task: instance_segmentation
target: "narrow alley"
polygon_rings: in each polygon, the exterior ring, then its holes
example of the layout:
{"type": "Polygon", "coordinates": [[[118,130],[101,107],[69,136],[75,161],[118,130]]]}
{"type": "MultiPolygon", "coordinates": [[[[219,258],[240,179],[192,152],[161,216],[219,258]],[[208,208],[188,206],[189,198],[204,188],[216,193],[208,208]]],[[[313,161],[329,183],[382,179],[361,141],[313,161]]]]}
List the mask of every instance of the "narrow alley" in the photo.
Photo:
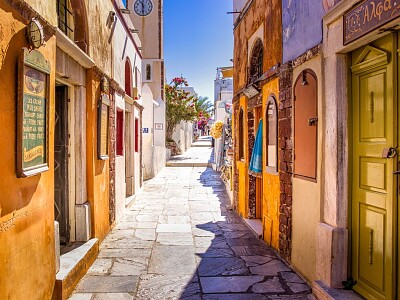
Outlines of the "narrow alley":
{"type": "Polygon", "coordinates": [[[203,141],[201,147],[192,147],[185,155],[176,157],[168,163],[175,166],[165,168],[154,178],[145,183],[144,192],[137,196],[126,212],[123,219],[106,238],[101,246],[98,258],[78,285],[70,300],[96,299],[237,299],[313,299],[309,286],[285,264],[281,260],[276,253],[254,234],[230,208],[230,201],[219,174],[207,166],[213,149],[205,146],[203,141]],[[191,160],[189,153],[196,153],[195,167],[187,165],[191,160]]]}

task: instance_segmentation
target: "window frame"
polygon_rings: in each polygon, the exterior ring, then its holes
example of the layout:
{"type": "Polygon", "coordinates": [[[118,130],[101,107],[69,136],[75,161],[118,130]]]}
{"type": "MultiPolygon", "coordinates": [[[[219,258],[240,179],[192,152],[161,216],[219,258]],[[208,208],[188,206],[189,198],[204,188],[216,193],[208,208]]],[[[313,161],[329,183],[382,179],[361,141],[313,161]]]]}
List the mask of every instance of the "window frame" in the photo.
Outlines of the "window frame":
{"type": "MultiPolygon", "coordinates": [[[[319,130],[318,123],[318,78],[316,74],[313,70],[309,69],[304,69],[299,73],[293,86],[293,99],[294,97],[293,106],[293,159],[293,176],[300,179],[316,183],[318,176],[318,134],[319,130]],[[296,125],[298,121],[298,112],[296,108],[299,106],[299,102],[297,91],[297,86],[311,86],[307,79],[308,75],[314,80],[315,88],[314,92],[315,94],[315,100],[314,104],[315,112],[315,116],[310,117],[316,117],[317,119],[315,127],[315,157],[313,157],[314,167],[314,177],[308,176],[304,173],[300,174],[302,172],[298,170],[299,160],[299,154],[297,150],[299,147],[298,141],[297,143],[298,135],[297,137],[298,126],[296,125]]],[[[311,161],[309,158],[307,161],[311,161]]]]}
{"type": "Polygon", "coordinates": [[[124,110],[117,108],[116,115],[116,146],[115,148],[116,152],[116,156],[123,156],[124,154],[124,110]]]}
{"type": "Polygon", "coordinates": [[[276,95],[272,94],[268,97],[267,102],[264,113],[265,125],[265,138],[266,136],[264,148],[265,154],[265,164],[264,162],[266,172],[272,174],[278,174],[278,167],[279,163],[278,152],[279,151],[278,146],[278,139],[279,141],[278,132],[278,113],[276,95]],[[269,112],[269,107],[272,103],[273,107],[273,114],[275,118],[275,146],[275,166],[271,166],[267,164],[269,159],[268,154],[269,140],[270,134],[269,117],[268,110],[269,112]]]}
{"type": "Polygon", "coordinates": [[[240,161],[244,161],[245,160],[244,141],[244,110],[241,106],[239,113],[238,124],[239,129],[238,136],[239,146],[238,157],[240,161]]]}
{"type": "Polygon", "coordinates": [[[75,22],[73,10],[71,5],[70,0],[57,0],[56,7],[57,11],[58,27],[66,36],[72,40],[74,40],[74,32],[75,22]],[[62,19],[60,15],[61,10],[61,8],[64,13],[64,17],[62,19]]]}

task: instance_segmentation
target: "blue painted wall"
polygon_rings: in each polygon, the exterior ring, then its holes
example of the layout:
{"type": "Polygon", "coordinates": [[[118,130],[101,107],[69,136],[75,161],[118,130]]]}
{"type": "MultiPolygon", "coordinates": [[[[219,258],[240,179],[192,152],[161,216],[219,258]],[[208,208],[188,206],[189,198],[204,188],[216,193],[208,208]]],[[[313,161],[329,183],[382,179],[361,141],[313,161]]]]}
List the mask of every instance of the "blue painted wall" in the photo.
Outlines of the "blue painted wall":
{"type": "Polygon", "coordinates": [[[323,5],[323,0],[282,0],[282,21],[283,57],[283,63],[292,60],[318,44],[322,41],[322,17],[325,13],[323,5]]]}

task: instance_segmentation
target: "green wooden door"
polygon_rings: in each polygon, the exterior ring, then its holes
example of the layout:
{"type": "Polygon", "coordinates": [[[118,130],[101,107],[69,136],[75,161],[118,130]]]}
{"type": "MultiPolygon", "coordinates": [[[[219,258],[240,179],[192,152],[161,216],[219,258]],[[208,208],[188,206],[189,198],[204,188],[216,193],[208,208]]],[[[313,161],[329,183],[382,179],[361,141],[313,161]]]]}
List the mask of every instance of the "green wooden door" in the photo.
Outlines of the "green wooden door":
{"type": "Polygon", "coordinates": [[[352,276],[357,282],[354,289],[368,299],[395,299],[396,255],[397,198],[396,187],[397,178],[392,174],[396,169],[397,157],[386,158],[382,156],[394,156],[395,150],[384,153],[384,149],[397,148],[397,100],[394,83],[394,55],[395,35],[389,35],[367,46],[352,52],[352,85],[353,141],[352,208],[352,276]]]}

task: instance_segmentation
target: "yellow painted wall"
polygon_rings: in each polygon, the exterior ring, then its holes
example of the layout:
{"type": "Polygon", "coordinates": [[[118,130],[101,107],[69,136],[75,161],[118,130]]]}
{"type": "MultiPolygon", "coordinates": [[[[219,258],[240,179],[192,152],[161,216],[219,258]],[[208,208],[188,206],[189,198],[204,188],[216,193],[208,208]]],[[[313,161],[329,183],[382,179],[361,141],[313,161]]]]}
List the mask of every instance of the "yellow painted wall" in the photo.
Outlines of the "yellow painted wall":
{"type": "MultiPolygon", "coordinates": [[[[323,130],[322,128],[323,122],[318,122],[317,178],[317,182],[313,182],[293,177],[293,196],[292,219],[292,263],[295,269],[303,275],[309,282],[313,282],[316,278],[316,229],[321,219],[321,177],[322,155],[322,138],[323,130]]],[[[318,119],[323,121],[322,110],[322,79],[321,64],[322,66],[321,56],[318,56],[313,59],[306,62],[293,70],[293,83],[304,69],[311,69],[317,75],[318,93],[318,119]]]]}
{"type": "MultiPolygon", "coordinates": [[[[25,32],[25,21],[4,2],[0,1],[0,88],[2,95],[0,99],[0,168],[1,172],[0,177],[0,299],[50,299],[52,294],[55,280],[54,219],[54,169],[53,158],[54,141],[53,130],[49,131],[49,170],[39,175],[27,178],[16,178],[16,143],[17,63],[22,47],[27,47],[25,32]]],[[[49,129],[54,128],[54,104],[55,60],[55,39],[51,38],[39,50],[50,63],[51,67],[49,106],[49,129]]]]}
{"type": "MultiPolygon", "coordinates": [[[[279,106],[279,80],[275,79],[263,86],[263,100],[262,107],[264,124],[263,137],[263,220],[262,218],[264,229],[264,240],[274,248],[279,249],[279,216],[280,194],[280,188],[279,173],[271,173],[266,170],[267,153],[265,152],[267,142],[266,137],[267,139],[267,121],[265,117],[266,113],[266,108],[269,96],[274,95],[279,106]]],[[[279,161],[277,163],[279,167],[279,161]]]]}
{"type": "Polygon", "coordinates": [[[110,230],[109,217],[109,184],[110,180],[109,171],[109,160],[97,160],[97,104],[100,97],[100,78],[94,71],[90,70],[87,74],[87,154],[88,200],[91,206],[92,222],[92,236],[100,239],[101,242],[110,230]]]}
{"type": "MultiPolygon", "coordinates": [[[[239,175],[238,182],[239,180],[238,203],[238,210],[239,214],[246,218],[248,217],[248,192],[249,184],[248,165],[249,160],[248,145],[248,135],[247,112],[247,103],[245,97],[240,97],[240,106],[243,110],[244,123],[243,134],[244,140],[243,144],[244,150],[244,159],[242,160],[239,159],[239,153],[237,148],[236,152],[236,158],[239,175]]],[[[239,126],[243,126],[239,122],[239,116],[236,122],[236,131],[235,129],[237,139],[239,139],[239,126]]]]}

